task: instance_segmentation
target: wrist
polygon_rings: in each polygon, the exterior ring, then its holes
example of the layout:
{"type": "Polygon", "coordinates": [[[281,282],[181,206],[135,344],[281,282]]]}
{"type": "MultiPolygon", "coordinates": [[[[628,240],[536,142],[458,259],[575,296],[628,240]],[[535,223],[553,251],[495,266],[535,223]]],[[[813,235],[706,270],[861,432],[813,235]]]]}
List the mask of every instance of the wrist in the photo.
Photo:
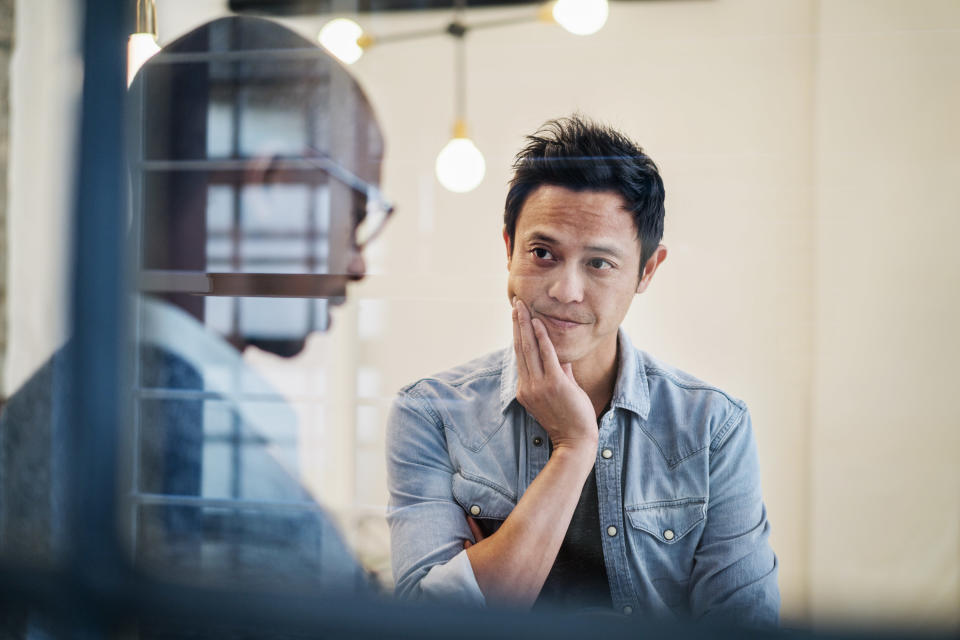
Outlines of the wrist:
{"type": "Polygon", "coordinates": [[[584,438],[573,441],[565,441],[554,444],[553,451],[551,458],[557,458],[558,460],[569,461],[590,468],[594,467],[598,446],[598,439],[595,437],[591,439],[584,438]]]}

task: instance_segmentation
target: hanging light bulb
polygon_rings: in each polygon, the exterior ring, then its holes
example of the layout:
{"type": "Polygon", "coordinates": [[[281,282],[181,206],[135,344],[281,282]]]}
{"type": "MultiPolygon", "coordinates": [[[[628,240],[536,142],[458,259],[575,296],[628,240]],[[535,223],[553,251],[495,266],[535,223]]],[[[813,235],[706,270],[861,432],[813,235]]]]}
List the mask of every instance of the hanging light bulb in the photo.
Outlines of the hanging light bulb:
{"type": "Polygon", "coordinates": [[[346,18],[337,18],[325,24],[321,29],[318,36],[319,43],[333,55],[346,64],[352,64],[361,58],[365,49],[373,44],[373,38],[365,34],[361,26],[354,21],[346,18]]]}
{"type": "Polygon", "coordinates": [[[129,87],[138,71],[147,60],[161,50],[157,42],[156,17],[156,11],[154,0],[138,0],[136,10],[136,24],[137,32],[130,35],[128,42],[127,81],[129,87]]]}
{"type": "Polygon", "coordinates": [[[437,156],[435,170],[437,178],[444,187],[452,192],[463,193],[471,191],[481,183],[485,174],[485,161],[481,152],[467,135],[466,123],[460,119],[454,126],[453,138],[444,147],[437,156]]]}
{"type": "Polygon", "coordinates": [[[456,119],[453,129],[453,137],[438,154],[435,165],[435,172],[438,180],[448,190],[457,193],[464,193],[474,190],[482,181],[485,174],[485,161],[483,155],[468,136],[466,121],[467,96],[466,91],[466,54],[464,37],[468,30],[463,26],[462,18],[466,5],[466,0],[458,0],[454,21],[448,28],[448,32],[455,38],[454,59],[454,111],[456,119]]]}
{"type": "Polygon", "coordinates": [[[609,12],[608,0],[556,0],[552,6],[552,19],[569,32],[578,35],[590,35],[595,33],[603,27],[607,20],[609,12]]]}

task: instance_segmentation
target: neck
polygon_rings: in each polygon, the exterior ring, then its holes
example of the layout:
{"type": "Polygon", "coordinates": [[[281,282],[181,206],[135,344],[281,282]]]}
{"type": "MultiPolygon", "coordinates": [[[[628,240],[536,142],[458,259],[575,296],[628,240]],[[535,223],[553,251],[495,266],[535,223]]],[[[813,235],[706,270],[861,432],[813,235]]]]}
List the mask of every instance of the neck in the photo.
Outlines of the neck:
{"type": "Polygon", "coordinates": [[[587,356],[573,363],[573,371],[575,380],[587,394],[592,402],[595,412],[598,417],[611,400],[616,380],[618,368],[618,342],[615,336],[611,345],[600,348],[587,356]]]}

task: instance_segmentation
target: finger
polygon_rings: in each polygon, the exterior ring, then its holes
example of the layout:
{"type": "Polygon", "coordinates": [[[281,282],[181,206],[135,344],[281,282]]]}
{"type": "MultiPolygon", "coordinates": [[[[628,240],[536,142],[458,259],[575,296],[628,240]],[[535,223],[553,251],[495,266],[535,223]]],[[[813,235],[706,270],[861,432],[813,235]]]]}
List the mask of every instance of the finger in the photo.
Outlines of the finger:
{"type": "Polygon", "coordinates": [[[528,309],[523,302],[518,299],[518,311],[522,350],[525,358],[528,371],[533,377],[539,377],[543,375],[543,368],[539,352],[539,348],[537,342],[531,323],[531,316],[528,309]]]}
{"type": "Polygon", "coordinates": [[[572,381],[579,386],[574,376],[572,368],[572,363],[568,363],[561,365],[564,374],[572,381]]]}
{"type": "Polygon", "coordinates": [[[544,324],[539,318],[532,319],[532,324],[538,343],[540,356],[545,374],[556,376],[563,376],[564,372],[561,366],[554,347],[544,324]]]}
{"type": "Polygon", "coordinates": [[[514,345],[514,349],[517,362],[518,374],[520,378],[524,378],[528,377],[528,373],[525,359],[522,352],[522,344],[519,321],[519,311],[517,305],[517,299],[514,298],[512,313],[512,318],[514,345]]]}
{"type": "Polygon", "coordinates": [[[485,538],[479,526],[473,518],[467,515],[468,524],[474,537],[475,542],[479,543],[481,541],[485,538]]]}

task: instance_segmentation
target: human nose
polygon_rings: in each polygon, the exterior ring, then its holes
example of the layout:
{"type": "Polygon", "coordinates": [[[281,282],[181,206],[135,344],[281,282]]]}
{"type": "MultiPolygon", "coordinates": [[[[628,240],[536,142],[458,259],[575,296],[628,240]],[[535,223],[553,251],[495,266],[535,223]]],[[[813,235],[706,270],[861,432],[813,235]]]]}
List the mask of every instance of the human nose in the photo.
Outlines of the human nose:
{"type": "Polygon", "coordinates": [[[346,269],[346,274],[350,280],[359,280],[364,277],[366,270],[365,261],[360,250],[353,249],[351,253],[346,269]]]}
{"type": "Polygon", "coordinates": [[[582,275],[575,265],[571,264],[557,271],[556,277],[550,285],[547,292],[550,297],[564,304],[571,303],[582,302],[584,293],[584,286],[582,275]]]}

